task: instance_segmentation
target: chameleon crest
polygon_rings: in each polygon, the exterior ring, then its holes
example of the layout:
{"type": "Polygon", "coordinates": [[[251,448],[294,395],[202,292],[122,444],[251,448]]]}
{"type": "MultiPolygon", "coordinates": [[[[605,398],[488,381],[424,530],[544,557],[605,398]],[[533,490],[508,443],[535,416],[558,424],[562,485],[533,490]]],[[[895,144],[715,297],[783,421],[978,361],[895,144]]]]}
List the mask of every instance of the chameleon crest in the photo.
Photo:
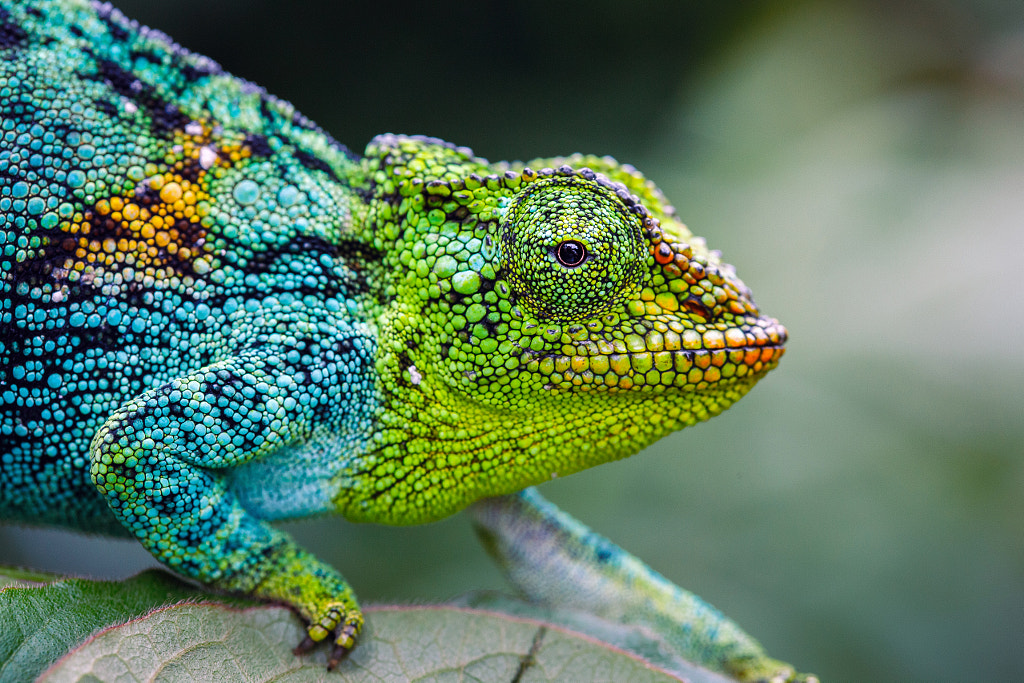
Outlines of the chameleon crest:
{"type": "MultiPolygon", "coordinates": [[[[633,168],[607,158],[577,156],[495,165],[465,149],[432,138],[382,135],[356,156],[284,103],[102,4],[75,0],[0,3],[0,519],[132,536],[173,571],[217,588],[287,603],[310,624],[300,653],[322,640],[333,641],[332,667],[353,645],[363,622],[355,597],[342,577],[269,522],[335,511],[353,521],[411,524],[442,518],[471,504],[631,454],[672,431],[716,415],[745,394],[781,357],[787,332],[773,319],[762,315],[736,273],[685,228],[658,189],[633,168]]],[[[759,672],[776,665],[737,629],[726,645],[754,653],[734,670],[759,672]]],[[[524,505],[562,532],[576,528],[526,493],[507,509],[524,505]]],[[[591,547],[593,535],[571,532],[564,544],[591,547]]],[[[715,650],[723,622],[704,632],[715,650]]],[[[615,571],[603,549],[600,571],[615,571]]],[[[689,607],[680,607],[684,633],[689,607]]]]}

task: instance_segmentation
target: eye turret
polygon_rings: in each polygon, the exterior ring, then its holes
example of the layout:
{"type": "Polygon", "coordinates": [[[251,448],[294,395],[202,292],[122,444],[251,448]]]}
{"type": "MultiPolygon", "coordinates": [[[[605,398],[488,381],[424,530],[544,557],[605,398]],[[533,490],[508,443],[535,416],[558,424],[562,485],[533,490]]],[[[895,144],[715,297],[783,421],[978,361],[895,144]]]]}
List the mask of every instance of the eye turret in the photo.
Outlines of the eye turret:
{"type": "Polygon", "coordinates": [[[646,255],[643,244],[641,220],[608,188],[578,175],[541,180],[529,186],[512,199],[501,225],[502,266],[508,272],[508,280],[519,301],[539,317],[564,322],[581,322],[598,317],[637,295],[642,277],[646,255]]]}

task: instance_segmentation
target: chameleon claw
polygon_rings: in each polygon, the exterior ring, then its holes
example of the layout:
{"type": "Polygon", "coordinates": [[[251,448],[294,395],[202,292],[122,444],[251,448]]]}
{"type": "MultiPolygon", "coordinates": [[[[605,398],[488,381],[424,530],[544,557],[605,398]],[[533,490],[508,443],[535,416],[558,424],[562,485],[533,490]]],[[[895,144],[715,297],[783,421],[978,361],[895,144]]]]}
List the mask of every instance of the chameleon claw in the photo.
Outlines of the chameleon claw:
{"type": "Polygon", "coordinates": [[[350,614],[345,623],[339,628],[335,640],[335,644],[328,661],[328,671],[333,670],[349,653],[354,647],[356,643],[356,638],[362,626],[362,617],[360,613],[350,614]]]}
{"type": "Polygon", "coordinates": [[[340,662],[348,656],[352,649],[350,646],[337,644],[333,648],[331,654],[328,660],[327,669],[329,671],[333,671],[340,662]]]}
{"type": "Polygon", "coordinates": [[[317,641],[314,640],[307,634],[299,644],[292,651],[295,656],[300,656],[309,652],[317,645],[317,641]]]}

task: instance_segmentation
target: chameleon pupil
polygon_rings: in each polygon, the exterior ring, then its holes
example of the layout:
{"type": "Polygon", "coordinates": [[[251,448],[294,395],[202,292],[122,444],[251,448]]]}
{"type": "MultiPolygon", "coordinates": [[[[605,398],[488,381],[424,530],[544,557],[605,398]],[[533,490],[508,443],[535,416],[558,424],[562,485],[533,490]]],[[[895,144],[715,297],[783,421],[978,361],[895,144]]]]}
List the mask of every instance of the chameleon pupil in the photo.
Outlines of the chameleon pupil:
{"type": "Polygon", "coordinates": [[[568,267],[574,267],[580,265],[584,260],[586,256],[586,251],[583,245],[579,241],[571,240],[560,243],[556,250],[556,257],[561,265],[568,267]]]}

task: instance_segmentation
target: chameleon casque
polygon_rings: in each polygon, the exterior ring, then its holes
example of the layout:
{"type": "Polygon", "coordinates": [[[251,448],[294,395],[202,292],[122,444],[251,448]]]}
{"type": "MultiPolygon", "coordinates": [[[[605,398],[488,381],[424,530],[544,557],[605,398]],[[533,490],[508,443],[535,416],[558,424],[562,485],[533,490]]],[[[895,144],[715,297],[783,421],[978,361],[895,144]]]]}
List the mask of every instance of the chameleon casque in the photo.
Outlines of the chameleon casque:
{"type": "Polygon", "coordinates": [[[443,518],[471,504],[488,543],[526,594],[671,631],[697,660],[743,679],[784,679],[794,675],[724,617],[541,499],[531,485],[635,453],[660,437],[724,411],[775,366],[783,351],[786,329],[761,313],[735,271],[687,230],[659,190],[636,170],[607,157],[579,156],[492,164],[466,149],[431,138],[381,135],[357,156],[278,99],[101,4],[75,0],[3,1],[0,17],[0,520],[134,537],[169,569],[206,585],[290,605],[310,624],[299,653],[326,639],[334,644],[331,667],[354,645],[363,617],[344,578],[268,522],[331,512],[360,523],[417,524],[443,518]]]}

